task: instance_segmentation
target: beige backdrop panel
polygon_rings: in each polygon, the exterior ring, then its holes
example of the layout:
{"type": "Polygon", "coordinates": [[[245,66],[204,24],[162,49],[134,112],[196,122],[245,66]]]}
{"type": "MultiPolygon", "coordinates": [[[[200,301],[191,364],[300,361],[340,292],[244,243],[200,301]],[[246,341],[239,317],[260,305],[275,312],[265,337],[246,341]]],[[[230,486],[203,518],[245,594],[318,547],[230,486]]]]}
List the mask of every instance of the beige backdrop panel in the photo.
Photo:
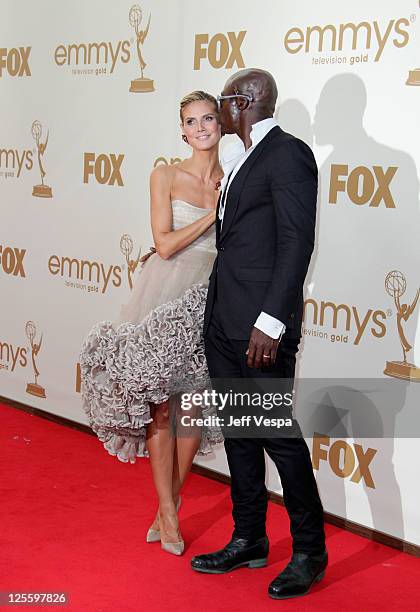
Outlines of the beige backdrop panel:
{"type": "MultiPolygon", "coordinates": [[[[146,0],[141,3],[140,31],[149,28],[141,53],[146,64],[142,82],[136,45],[135,21],[140,15],[131,3],[74,0],[71,4],[47,0],[16,5],[12,0],[2,2],[0,66],[0,111],[3,118],[0,142],[1,237],[0,392],[5,396],[86,424],[77,389],[77,357],[84,335],[96,321],[113,318],[129,295],[130,283],[124,246],[133,247],[127,258],[134,259],[150,246],[148,179],[152,166],[189,155],[179,136],[178,101],[186,92],[199,88],[218,94],[228,76],[241,67],[261,66],[273,72],[280,89],[276,115],[283,127],[312,145],[320,168],[318,244],[307,281],[307,302],[298,375],[319,378],[382,378],[386,362],[402,360],[396,322],[397,306],[384,285],[388,272],[398,269],[407,280],[403,301],[411,305],[419,285],[418,230],[418,134],[416,130],[420,90],[418,72],[418,2],[402,0],[396,9],[394,3],[356,1],[346,6],[329,1],[292,3],[235,1],[226,3],[182,1],[146,0]],[[39,373],[35,386],[31,344],[25,330],[27,321],[35,323],[33,344],[42,343],[34,361],[39,373]],[[32,134],[33,121],[40,121],[42,132],[37,143],[32,134]],[[38,148],[45,173],[43,189],[41,183],[38,148]]],[[[325,510],[415,543],[420,543],[418,506],[414,484],[418,478],[417,439],[380,440],[367,438],[341,441],[342,459],[355,456],[356,445],[377,451],[370,465],[374,486],[338,476],[330,452],[334,439],[323,446],[317,475],[325,510]]],[[[419,334],[419,305],[403,326],[412,346],[419,334]]],[[[212,457],[198,460],[202,465],[228,473],[222,448],[212,457]]],[[[414,383],[402,389],[406,411],[415,405],[414,383]]],[[[278,477],[269,461],[267,483],[271,490],[282,491],[278,477]]],[[[409,360],[420,366],[419,343],[409,353],[409,360]]],[[[315,463],[320,450],[308,439],[315,463]]]]}

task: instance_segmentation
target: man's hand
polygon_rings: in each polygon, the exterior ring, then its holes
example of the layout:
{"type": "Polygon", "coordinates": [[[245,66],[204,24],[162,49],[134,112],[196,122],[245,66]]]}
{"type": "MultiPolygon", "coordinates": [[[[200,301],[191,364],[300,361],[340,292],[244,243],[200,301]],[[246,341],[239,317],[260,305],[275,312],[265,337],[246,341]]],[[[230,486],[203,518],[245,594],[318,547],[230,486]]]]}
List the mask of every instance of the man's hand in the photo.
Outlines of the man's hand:
{"type": "Polygon", "coordinates": [[[274,365],[280,340],[281,339],[274,339],[255,327],[253,327],[250,338],[247,352],[246,350],[247,360],[247,366],[251,368],[260,368],[264,365],[274,365]]]}

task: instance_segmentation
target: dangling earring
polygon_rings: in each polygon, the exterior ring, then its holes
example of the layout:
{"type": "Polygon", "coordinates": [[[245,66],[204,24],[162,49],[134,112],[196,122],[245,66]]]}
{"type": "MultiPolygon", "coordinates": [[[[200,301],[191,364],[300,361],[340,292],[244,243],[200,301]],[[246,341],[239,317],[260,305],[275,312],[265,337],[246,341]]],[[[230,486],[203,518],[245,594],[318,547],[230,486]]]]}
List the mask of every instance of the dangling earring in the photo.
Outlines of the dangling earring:
{"type": "Polygon", "coordinates": [[[188,140],[186,135],[184,133],[182,136],[182,140],[186,143],[188,144],[188,140]]]}

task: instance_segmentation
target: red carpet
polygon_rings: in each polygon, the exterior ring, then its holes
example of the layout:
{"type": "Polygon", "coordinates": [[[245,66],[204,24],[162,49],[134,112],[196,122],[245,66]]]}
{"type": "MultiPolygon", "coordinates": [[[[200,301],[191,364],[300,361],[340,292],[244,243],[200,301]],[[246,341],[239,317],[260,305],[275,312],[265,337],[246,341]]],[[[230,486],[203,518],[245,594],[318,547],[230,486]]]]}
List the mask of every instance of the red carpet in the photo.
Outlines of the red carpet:
{"type": "MultiPolygon", "coordinates": [[[[96,438],[8,406],[0,405],[1,431],[1,520],[0,591],[28,592],[65,591],[71,602],[65,606],[49,606],[45,609],[98,612],[152,612],[163,609],[202,612],[265,610],[382,610],[419,610],[420,565],[418,559],[328,525],[327,530],[330,563],[325,579],[306,597],[282,602],[270,600],[266,594],[267,585],[286,563],[291,551],[287,515],[282,507],[270,503],[268,529],[271,545],[268,568],[254,570],[244,568],[225,575],[205,575],[192,572],[188,562],[194,554],[215,550],[229,539],[231,528],[229,491],[226,485],[192,474],[185,488],[180,516],[182,533],[187,544],[186,552],[179,558],[162,552],[158,544],[145,544],[145,534],[156,507],[147,458],[133,465],[124,465],[106,453],[96,438]]],[[[18,606],[23,610],[34,610],[34,606],[18,606]]]]}

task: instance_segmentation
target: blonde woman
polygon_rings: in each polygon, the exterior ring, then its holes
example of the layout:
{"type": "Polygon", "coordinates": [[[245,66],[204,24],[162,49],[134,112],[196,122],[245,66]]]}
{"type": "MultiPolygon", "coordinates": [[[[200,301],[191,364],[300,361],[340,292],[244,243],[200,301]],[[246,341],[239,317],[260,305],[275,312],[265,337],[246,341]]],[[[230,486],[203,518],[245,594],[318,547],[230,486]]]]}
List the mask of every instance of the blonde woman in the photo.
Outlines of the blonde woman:
{"type": "Polygon", "coordinates": [[[86,337],[80,356],[83,405],[92,427],[108,452],[124,462],[135,462],[136,457],[149,455],[154,483],[159,501],[159,508],[146,537],[148,542],[160,541],[163,550],[179,555],[184,551],[184,543],[180,533],[177,513],[180,503],[180,491],[196,453],[209,453],[213,444],[223,440],[218,429],[204,428],[196,435],[174,435],[171,427],[180,415],[179,391],[199,390],[208,385],[208,372],[204,354],[202,327],[208,281],[215,257],[215,216],[222,172],[219,162],[218,149],[221,133],[215,98],[204,91],[196,91],[182,98],[180,109],[182,137],[192,148],[192,156],[178,164],[154,168],[150,178],[151,222],[156,252],[152,253],[144,263],[134,285],[130,300],[122,309],[118,321],[98,323],[86,337]]]}

